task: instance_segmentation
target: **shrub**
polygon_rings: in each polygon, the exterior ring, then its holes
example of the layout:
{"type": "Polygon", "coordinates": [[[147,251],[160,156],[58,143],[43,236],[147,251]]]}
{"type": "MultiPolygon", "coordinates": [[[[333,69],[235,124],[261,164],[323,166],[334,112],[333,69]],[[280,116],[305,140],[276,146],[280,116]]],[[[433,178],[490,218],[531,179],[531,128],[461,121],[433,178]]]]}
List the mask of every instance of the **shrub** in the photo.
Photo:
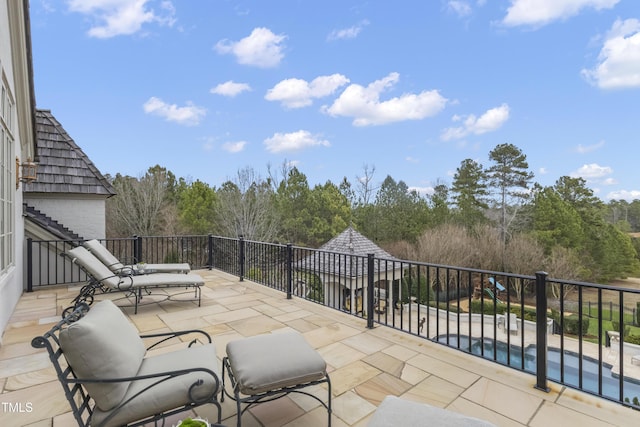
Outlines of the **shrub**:
{"type": "MultiPolygon", "coordinates": [[[[580,331],[580,324],[582,324],[582,335],[587,335],[589,327],[589,318],[585,317],[581,320],[577,314],[573,314],[564,317],[564,333],[578,335],[580,331]]],[[[561,323],[560,320],[560,313],[556,310],[552,310],[552,314],[551,316],[558,326],[559,327],[561,323]]]]}
{"type": "Polygon", "coordinates": [[[625,337],[624,341],[629,343],[634,344],[640,345],[640,335],[629,335],[625,337]]]}
{"type": "MultiPolygon", "coordinates": [[[[613,330],[619,332],[620,330],[620,326],[619,321],[615,320],[612,320],[611,322],[613,330]]],[[[630,333],[631,328],[630,325],[624,325],[623,337],[628,337],[630,333]]]]}

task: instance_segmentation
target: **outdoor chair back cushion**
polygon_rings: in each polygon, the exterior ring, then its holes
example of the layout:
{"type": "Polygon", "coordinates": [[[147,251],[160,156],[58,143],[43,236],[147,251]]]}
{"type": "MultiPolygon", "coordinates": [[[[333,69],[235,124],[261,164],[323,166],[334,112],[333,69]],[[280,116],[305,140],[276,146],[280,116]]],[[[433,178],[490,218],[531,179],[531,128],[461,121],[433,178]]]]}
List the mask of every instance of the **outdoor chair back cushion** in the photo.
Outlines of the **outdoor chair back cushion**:
{"type": "Polygon", "coordinates": [[[125,268],[125,265],[120,262],[110,251],[97,240],[93,239],[85,242],[84,247],[89,250],[92,254],[107,266],[110,270],[114,271],[120,271],[125,268]]]}
{"type": "MultiPolygon", "coordinates": [[[[118,307],[108,299],[94,305],[86,315],[60,332],[60,346],[68,363],[72,368],[76,376],[80,379],[108,379],[132,377],[138,373],[146,351],[145,346],[137,331],[118,307]]],[[[130,382],[116,382],[114,383],[83,383],[95,403],[102,411],[107,411],[113,408],[121,402],[129,386],[130,382]]]]}
{"type": "Polygon", "coordinates": [[[112,288],[118,288],[121,279],[113,273],[106,265],[85,248],[81,246],[79,246],[67,251],[68,255],[90,275],[95,279],[112,288]]]}

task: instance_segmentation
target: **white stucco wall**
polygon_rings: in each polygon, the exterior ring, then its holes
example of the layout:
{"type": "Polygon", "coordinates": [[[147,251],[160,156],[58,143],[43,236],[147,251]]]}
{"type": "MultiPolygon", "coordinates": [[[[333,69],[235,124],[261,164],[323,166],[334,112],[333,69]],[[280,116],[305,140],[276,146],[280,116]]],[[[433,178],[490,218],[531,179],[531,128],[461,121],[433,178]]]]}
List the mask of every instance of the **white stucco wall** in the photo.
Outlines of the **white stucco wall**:
{"type": "Polygon", "coordinates": [[[74,197],[73,195],[65,194],[63,199],[55,197],[49,197],[33,195],[29,195],[27,203],[77,234],[86,239],[104,239],[106,236],[106,217],[105,210],[106,202],[104,198],[92,198],[80,196],[74,197]]]}
{"type": "MultiPolygon", "coordinates": [[[[22,243],[24,236],[24,222],[22,214],[22,194],[21,190],[16,190],[14,201],[14,264],[3,273],[0,273],[0,333],[4,331],[22,292],[23,273],[21,267],[23,262],[22,243]]],[[[0,79],[3,71],[8,86],[15,98],[16,92],[13,70],[12,48],[10,38],[7,2],[3,0],[0,3],[0,79]]],[[[14,133],[15,141],[9,159],[15,159],[17,150],[19,151],[21,138],[19,132],[19,126],[15,126],[14,133]]]]}

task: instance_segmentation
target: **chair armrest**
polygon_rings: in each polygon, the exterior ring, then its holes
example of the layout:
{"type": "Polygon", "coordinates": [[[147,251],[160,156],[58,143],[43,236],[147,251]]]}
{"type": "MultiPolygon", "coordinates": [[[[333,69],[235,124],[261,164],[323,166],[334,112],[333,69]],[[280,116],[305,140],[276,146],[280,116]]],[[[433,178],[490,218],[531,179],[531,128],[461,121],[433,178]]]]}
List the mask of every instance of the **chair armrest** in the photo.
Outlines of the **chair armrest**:
{"type": "MultiPolygon", "coordinates": [[[[160,344],[161,344],[174,338],[176,338],[193,333],[202,335],[208,343],[212,343],[211,337],[206,331],[200,330],[195,329],[193,330],[185,330],[172,332],[162,333],[148,334],[140,335],[140,339],[153,338],[162,338],[155,342],[151,346],[147,347],[147,351],[152,349],[160,344]]],[[[194,339],[187,345],[190,347],[198,341],[194,339]]]]}
{"type": "Polygon", "coordinates": [[[149,374],[130,377],[110,378],[96,378],[92,379],[82,378],[68,378],[65,382],[81,384],[94,383],[99,384],[129,382],[158,379],[156,381],[148,385],[141,391],[132,396],[125,401],[119,403],[113,412],[117,412],[121,408],[142,394],[149,391],[171,379],[190,374],[200,372],[209,376],[213,379],[215,386],[212,392],[199,399],[194,396],[193,391],[204,384],[204,380],[199,378],[189,386],[188,394],[190,402],[196,404],[202,404],[207,402],[219,393],[220,385],[220,379],[216,373],[210,369],[202,367],[194,367],[194,368],[160,372],[149,374]]]}

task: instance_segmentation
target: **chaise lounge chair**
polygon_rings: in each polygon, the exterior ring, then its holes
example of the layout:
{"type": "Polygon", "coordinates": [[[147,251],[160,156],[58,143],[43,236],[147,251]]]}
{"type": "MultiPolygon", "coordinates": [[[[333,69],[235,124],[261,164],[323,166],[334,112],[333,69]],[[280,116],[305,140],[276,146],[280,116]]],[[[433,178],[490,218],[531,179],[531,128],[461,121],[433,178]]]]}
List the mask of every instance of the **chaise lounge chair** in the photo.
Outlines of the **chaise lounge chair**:
{"type": "Polygon", "coordinates": [[[189,273],[191,269],[189,263],[171,263],[149,264],[145,264],[144,271],[139,270],[140,265],[125,265],[117,258],[104,246],[96,239],[85,241],[83,246],[107,266],[113,273],[121,275],[159,273],[189,273]]]}
{"type": "Polygon", "coordinates": [[[67,251],[64,255],[68,257],[84,271],[90,279],[88,284],[82,288],[80,294],[74,301],[74,306],[64,311],[63,316],[72,308],[79,303],[84,302],[90,305],[93,301],[94,294],[97,288],[104,293],[115,292],[125,292],[125,297],[134,299],[134,313],[136,313],[143,296],[152,296],[152,290],[157,289],[182,288],[187,291],[172,295],[167,293],[161,295],[165,301],[179,295],[193,292],[193,297],[188,301],[197,301],[199,307],[201,303],[201,287],[205,281],[197,274],[160,273],[145,275],[128,275],[124,276],[115,274],[82,245],[67,251]]]}
{"type": "Polygon", "coordinates": [[[45,334],[34,338],[31,345],[35,348],[46,348],[72,410],[73,416],[80,427],[94,427],[164,425],[164,418],[206,404],[213,404],[218,412],[217,424],[221,421],[221,409],[218,397],[221,390],[219,367],[215,346],[206,331],[192,330],[139,336],[137,331],[118,307],[109,300],[104,300],[90,308],[83,303],[45,334]],[[155,354],[147,352],[159,345],[175,341],[180,348],[155,354]],[[155,341],[147,348],[143,339],[155,341]],[[185,338],[193,340],[187,345],[185,338]]]}

